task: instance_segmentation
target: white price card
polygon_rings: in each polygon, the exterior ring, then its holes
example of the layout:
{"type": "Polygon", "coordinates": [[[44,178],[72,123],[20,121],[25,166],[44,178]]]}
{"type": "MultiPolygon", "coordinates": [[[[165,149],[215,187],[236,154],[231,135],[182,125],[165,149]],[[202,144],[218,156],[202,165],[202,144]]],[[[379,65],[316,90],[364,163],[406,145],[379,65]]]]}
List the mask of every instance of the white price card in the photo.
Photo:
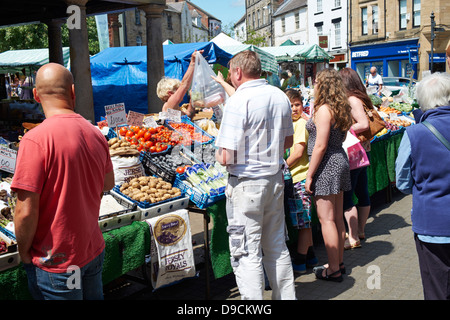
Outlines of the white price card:
{"type": "Polygon", "coordinates": [[[163,121],[167,119],[171,119],[169,117],[169,114],[166,112],[159,112],[159,120],[163,121]]]}
{"type": "Polygon", "coordinates": [[[143,124],[143,120],[145,116],[144,114],[136,112],[130,110],[128,113],[127,120],[128,125],[131,126],[137,126],[141,127],[143,124]]]}
{"type": "Polygon", "coordinates": [[[111,129],[120,125],[126,125],[127,123],[127,115],[126,115],[124,103],[117,103],[119,104],[114,104],[105,106],[105,112],[108,125],[111,129]]]}
{"type": "Polygon", "coordinates": [[[181,121],[181,111],[172,109],[168,109],[167,111],[169,119],[173,121],[173,122],[180,123],[181,121]]]}
{"type": "Polygon", "coordinates": [[[17,151],[6,147],[4,146],[0,146],[0,170],[5,171],[10,173],[14,173],[17,155],[17,151]]]}
{"type": "Polygon", "coordinates": [[[153,116],[149,116],[147,117],[143,120],[144,126],[144,127],[149,128],[154,128],[158,127],[158,125],[153,116]]]}

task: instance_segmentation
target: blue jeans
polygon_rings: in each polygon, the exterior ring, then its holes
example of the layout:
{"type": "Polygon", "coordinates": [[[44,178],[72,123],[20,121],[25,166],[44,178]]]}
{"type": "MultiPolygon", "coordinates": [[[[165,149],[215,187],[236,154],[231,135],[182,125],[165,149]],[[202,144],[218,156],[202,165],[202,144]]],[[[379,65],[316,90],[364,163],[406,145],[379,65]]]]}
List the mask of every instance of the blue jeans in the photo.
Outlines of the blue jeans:
{"type": "Polygon", "coordinates": [[[61,273],[54,273],[45,271],[32,264],[23,264],[28,278],[28,286],[32,297],[36,300],[103,300],[103,291],[102,274],[104,254],[104,249],[100,254],[85,266],[73,272],[61,273]]]}

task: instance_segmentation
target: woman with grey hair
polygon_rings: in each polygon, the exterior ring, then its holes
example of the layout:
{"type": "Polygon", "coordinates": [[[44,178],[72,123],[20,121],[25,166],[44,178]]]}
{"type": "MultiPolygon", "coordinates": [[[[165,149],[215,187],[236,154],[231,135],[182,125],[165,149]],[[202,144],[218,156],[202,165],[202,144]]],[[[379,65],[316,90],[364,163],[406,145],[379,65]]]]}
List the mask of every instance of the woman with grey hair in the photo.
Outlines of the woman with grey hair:
{"type": "Polygon", "coordinates": [[[423,114],[418,124],[408,127],[405,132],[400,145],[396,162],[396,180],[397,188],[404,193],[412,194],[412,227],[418,255],[424,293],[424,298],[428,300],[450,300],[450,212],[448,208],[450,201],[450,133],[448,129],[450,125],[450,75],[445,73],[435,73],[426,77],[418,84],[416,92],[417,99],[423,114]]]}

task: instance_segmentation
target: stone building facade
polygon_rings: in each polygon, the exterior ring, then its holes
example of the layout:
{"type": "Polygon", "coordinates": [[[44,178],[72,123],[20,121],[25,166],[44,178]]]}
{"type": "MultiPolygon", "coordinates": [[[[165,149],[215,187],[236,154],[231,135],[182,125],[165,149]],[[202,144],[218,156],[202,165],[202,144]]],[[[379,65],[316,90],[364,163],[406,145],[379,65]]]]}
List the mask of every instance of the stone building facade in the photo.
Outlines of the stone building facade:
{"type": "Polygon", "coordinates": [[[433,11],[435,17],[436,27],[442,27],[443,31],[437,32],[433,44],[433,71],[445,71],[447,67],[445,63],[445,51],[450,42],[450,2],[446,0],[349,0],[349,40],[351,63],[352,68],[356,69],[362,78],[366,77],[369,66],[376,66],[383,76],[394,76],[411,77],[419,80],[430,70],[431,50],[431,15],[433,11]]]}

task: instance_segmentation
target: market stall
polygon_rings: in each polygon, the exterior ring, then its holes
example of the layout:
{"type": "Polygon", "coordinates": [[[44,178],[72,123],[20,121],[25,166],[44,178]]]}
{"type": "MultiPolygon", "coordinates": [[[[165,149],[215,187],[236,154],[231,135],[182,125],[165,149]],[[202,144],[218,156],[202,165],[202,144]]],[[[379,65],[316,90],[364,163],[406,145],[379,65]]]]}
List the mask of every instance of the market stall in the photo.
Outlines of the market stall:
{"type": "MultiPolygon", "coordinates": [[[[23,129],[21,125],[24,122],[38,123],[44,119],[44,115],[41,106],[33,98],[32,90],[34,86],[35,72],[43,65],[49,62],[49,53],[48,49],[27,49],[25,50],[11,50],[0,53],[0,90],[3,92],[0,95],[0,113],[1,117],[0,126],[0,136],[6,139],[15,141],[23,129]]],[[[63,52],[64,63],[67,68],[70,53],[68,47],[64,47],[63,52]]]]}
{"type": "MultiPolygon", "coordinates": [[[[91,71],[94,100],[95,122],[100,121],[101,117],[105,115],[104,106],[117,103],[124,103],[127,111],[131,110],[145,114],[148,110],[147,97],[147,64],[146,47],[138,46],[136,47],[120,47],[108,48],[102,51],[91,58],[91,71]]],[[[203,56],[207,59],[210,64],[219,64],[225,67],[232,56],[220,48],[212,42],[201,42],[199,43],[169,44],[163,46],[165,76],[179,79],[181,80],[188,67],[192,53],[196,50],[204,50],[203,56]]]]}
{"type": "Polygon", "coordinates": [[[261,49],[275,56],[277,63],[281,65],[283,70],[290,69],[284,65],[287,64],[292,63],[300,66],[299,70],[301,71],[305,85],[308,85],[308,78],[314,79],[316,72],[317,72],[325,67],[325,63],[334,58],[328,54],[325,50],[315,44],[313,45],[289,45],[273,47],[262,47],[261,49]]]}

